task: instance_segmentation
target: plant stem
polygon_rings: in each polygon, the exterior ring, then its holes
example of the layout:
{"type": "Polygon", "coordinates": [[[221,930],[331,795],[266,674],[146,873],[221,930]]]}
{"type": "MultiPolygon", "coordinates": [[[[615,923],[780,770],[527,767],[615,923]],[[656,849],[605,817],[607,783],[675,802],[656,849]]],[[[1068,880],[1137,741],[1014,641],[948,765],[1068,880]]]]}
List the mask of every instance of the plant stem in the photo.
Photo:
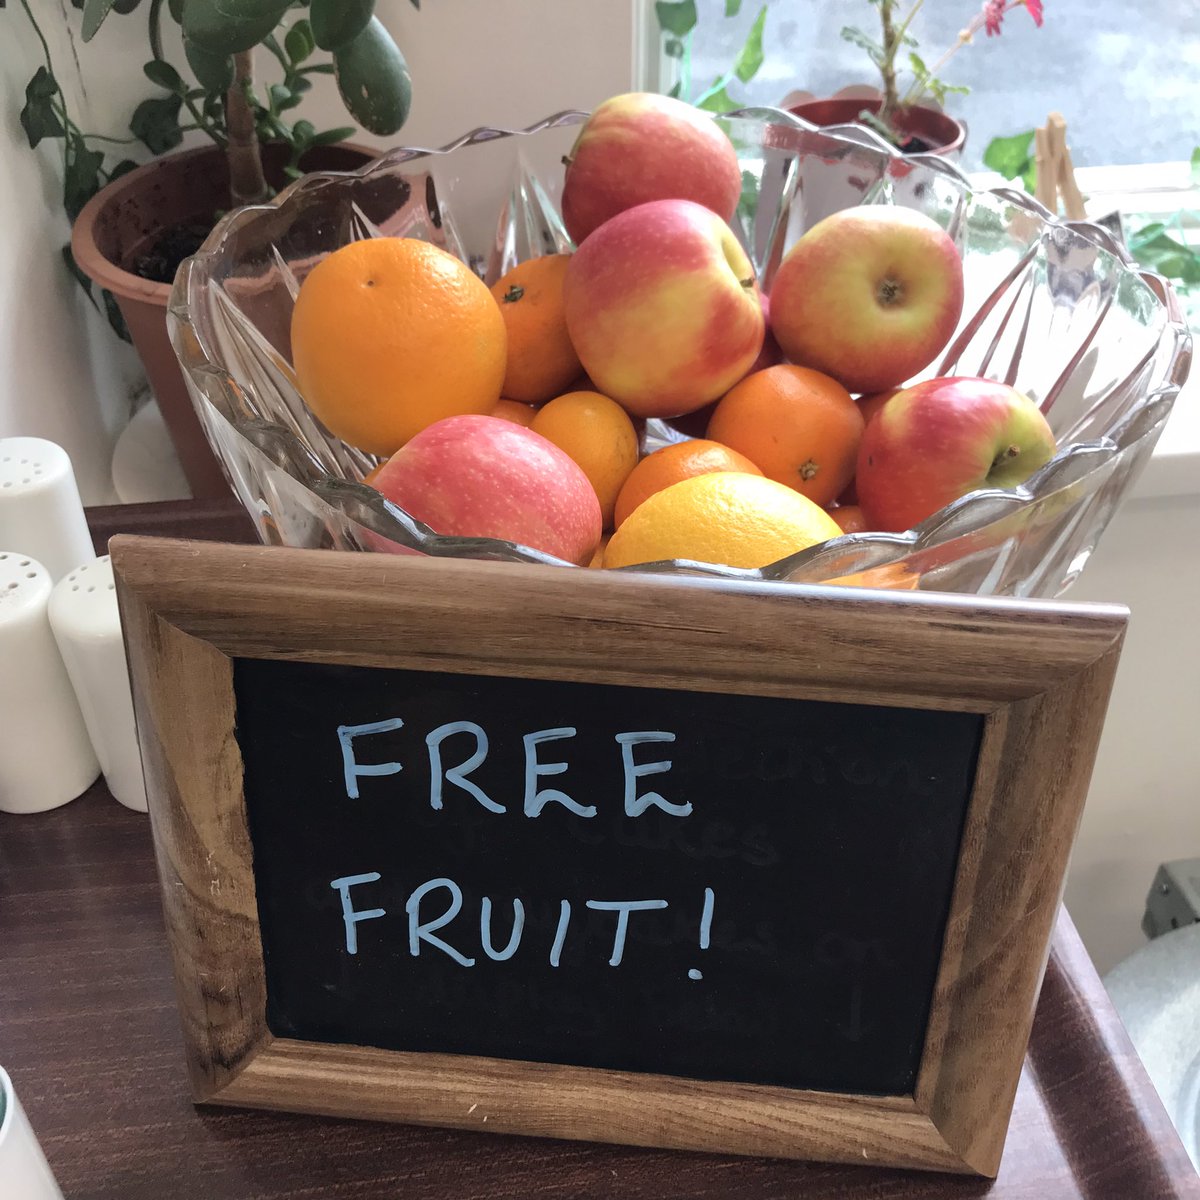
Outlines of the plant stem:
{"type": "Polygon", "coordinates": [[[924,0],[915,0],[915,2],[902,23],[896,35],[896,42],[897,48],[901,45],[909,27],[912,21],[922,7],[924,0]]]}
{"type": "MultiPolygon", "coordinates": [[[[957,38],[926,73],[924,77],[916,77],[901,101],[901,106],[905,107],[919,100],[925,89],[926,80],[936,79],[944,66],[962,47],[970,43],[987,18],[981,12],[959,34],[957,38]]],[[[1020,0],[1016,0],[1005,11],[1020,6],[1020,0]]]]}
{"type": "Polygon", "coordinates": [[[226,147],[230,173],[231,205],[238,206],[260,202],[268,196],[268,190],[263,172],[260,144],[257,137],[255,117],[249,99],[253,81],[253,51],[243,51],[234,55],[234,79],[225,96],[225,122],[228,141],[226,147]]]}
{"type": "Polygon", "coordinates": [[[891,126],[894,114],[900,105],[897,90],[895,66],[895,57],[899,42],[893,27],[893,16],[894,0],[880,0],[880,14],[882,29],[882,44],[883,54],[880,68],[883,84],[883,101],[879,115],[885,125],[891,126]]]}
{"type": "Polygon", "coordinates": [[[162,61],[164,57],[162,46],[161,27],[161,21],[160,17],[163,0],[152,0],[148,16],[148,37],[153,58],[158,61],[162,61]]]}

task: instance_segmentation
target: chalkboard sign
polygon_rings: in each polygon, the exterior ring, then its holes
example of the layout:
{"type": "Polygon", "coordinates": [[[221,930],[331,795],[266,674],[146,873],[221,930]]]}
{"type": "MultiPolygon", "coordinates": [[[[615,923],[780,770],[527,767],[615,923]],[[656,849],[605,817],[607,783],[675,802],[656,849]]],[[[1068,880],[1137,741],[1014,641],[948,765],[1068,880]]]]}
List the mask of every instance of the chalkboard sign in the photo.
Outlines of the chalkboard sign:
{"type": "Polygon", "coordinates": [[[267,983],[267,1024],[275,1036],[852,1092],[905,1095],[915,1086],[983,722],[972,714],[550,681],[237,659],[234,680],[267,983]]]}
{"type": "Polygon", "coordinates": [[[118,538],[113,548],[192,1087],[198,1100],[553,1136],[993,1173],[998,1164],[1053,920],[1124,628],[1123,609],[413,559],[118,538]]]}

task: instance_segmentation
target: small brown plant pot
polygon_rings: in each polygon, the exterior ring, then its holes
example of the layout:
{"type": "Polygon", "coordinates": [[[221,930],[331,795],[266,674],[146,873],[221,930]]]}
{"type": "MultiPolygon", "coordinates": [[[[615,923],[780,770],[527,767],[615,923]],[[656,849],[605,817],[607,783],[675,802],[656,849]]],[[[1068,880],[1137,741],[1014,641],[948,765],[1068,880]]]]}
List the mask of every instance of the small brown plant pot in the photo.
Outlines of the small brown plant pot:
{"type": "MultiPolygon", "coordinates": [[[[128,269],[157,242],[164,231],[174,227],[213,222],[215,215],[229,205],[229,172],[222,150],[209,146],[161,157],[120,177],[93,197],[81,212],[73,227],[72,252],[81,269],[99,286],[114,294],[157,401],[194,498],[228,496],[229,484],[205,437],[167,333],[166,314],[171,285],[145,279],[128,269]]],[[[314,149],[301,160],[304,170],[353,171],[378,155],[372,148],[347,143],[314,149]]],[[[286,146],[264,147],[264,169],[270,184],[280,188],[285,182],[286,146]]]]}

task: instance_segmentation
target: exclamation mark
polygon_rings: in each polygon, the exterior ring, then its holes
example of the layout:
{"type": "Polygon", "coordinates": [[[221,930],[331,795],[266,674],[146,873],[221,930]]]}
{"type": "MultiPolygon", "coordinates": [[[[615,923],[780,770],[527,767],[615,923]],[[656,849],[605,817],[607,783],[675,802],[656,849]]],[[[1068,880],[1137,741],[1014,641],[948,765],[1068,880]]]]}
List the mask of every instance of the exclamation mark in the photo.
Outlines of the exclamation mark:
{"type": "MultiPolygon", "coordinates": [[[[714,904],[714,893],[712,888],[706,887],[705,892],[703,909],[700,923],[699,940],[699,948],[706,951],[709,947],[714,904]]],[[[701,971],[692,967],[688,972],[689,979],[696,981],[703,979],[701,971]]]]}

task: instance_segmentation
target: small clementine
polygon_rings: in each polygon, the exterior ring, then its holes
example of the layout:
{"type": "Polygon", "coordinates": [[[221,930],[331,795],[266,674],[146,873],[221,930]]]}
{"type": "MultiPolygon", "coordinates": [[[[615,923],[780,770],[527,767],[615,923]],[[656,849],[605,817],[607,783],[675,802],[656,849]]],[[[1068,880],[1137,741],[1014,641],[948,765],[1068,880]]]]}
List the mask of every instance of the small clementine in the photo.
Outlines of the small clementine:
{"type": "Polygon", "coordinates": [[[537,411],[529,427],[559,447],[581,467],[597,493],[605,529],[611,526],[618,493],[638,461],[638,437],[629,415],[614,401],[594,391],[577,391],[555,398],[537,411]]]}
{"type": "Polygon", "coordinates": [[[491,290],[499,306],[508,333],[508,357],[503,389],[504,397],[526,403],[541,403],[565,391],[581,373],[582,368],[568,334],[563,309],[563,281],[570,258],[563,253],[531,259],[515,267],[493,284],[491,290]]]}
{"type": "Polygon", "coordinates": [[[730,390],[720,402],[709,423],[708,436],[739,451],[756,464],[765,476],[791,487],[823,507],[833,502],[852,479],[864,424],[862,414],[846,389],[833,378],[808,368],[782,364],[753,373],[730,390]]]}
{"type": "Polygon", "coordinates": [[[648,455],[639,462],[627,479],[618,496],[614,514],[615,525],[619,527],[637,507],[652,495],[685,479],[717,472],[737,472],[756,475],[763,474],[748,458],[716,442],[698,438],[664,447],[648,455]]]}
{"type": "Polygon", "coordinates": [[[829,510],[829,514],[845,534],[868,531],[869,527],[861,508],[857,505],[841,505],[829,510]]]}
{"type": "Polygon", "coordinates": [[[537,411],[535,406],[506,398],[501,398],[489,415],[500,418],[525,427],[529,427],[537,411]]]}

